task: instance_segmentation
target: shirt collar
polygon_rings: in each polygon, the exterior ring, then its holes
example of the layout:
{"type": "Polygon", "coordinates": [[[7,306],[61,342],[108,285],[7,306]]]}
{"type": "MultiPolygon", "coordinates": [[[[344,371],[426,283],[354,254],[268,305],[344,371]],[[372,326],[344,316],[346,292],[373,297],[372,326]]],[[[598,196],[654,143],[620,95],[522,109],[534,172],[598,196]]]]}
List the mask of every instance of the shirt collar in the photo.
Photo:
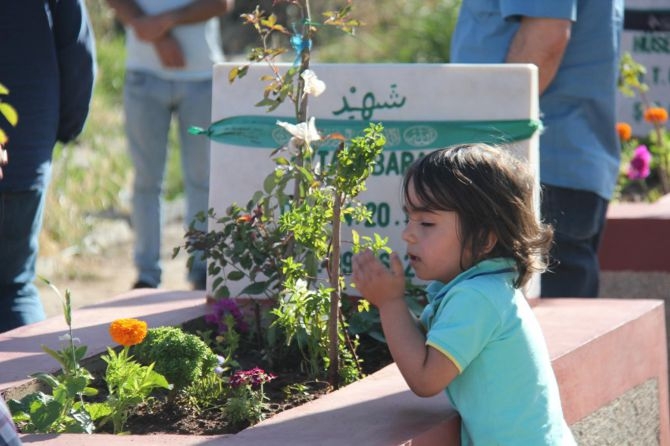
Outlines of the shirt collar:
{"type": "Polygon", "coordinates": [[[455,286],[460,283],[478,276],[491,274],[510,273],[517,274],[515,262],[513,258],[495,258],[483,260],[458,275],[446,284],[440,281],[432,281],[426,287],[428,302],[433,303],[439,300],[451,290],[455,286]]]}

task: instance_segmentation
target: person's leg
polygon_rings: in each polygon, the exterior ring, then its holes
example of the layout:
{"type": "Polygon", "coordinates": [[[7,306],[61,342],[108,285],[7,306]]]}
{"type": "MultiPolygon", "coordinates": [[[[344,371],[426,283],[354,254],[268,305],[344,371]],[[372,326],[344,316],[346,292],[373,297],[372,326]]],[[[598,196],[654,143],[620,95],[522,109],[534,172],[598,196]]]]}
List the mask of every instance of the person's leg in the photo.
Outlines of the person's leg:
{"type": "Polygon", "coordinates": [[[597,297],[599,289],[599,263],[597,253],[605,226],[608,201],[591,192],[543,185],[542,206],[542,215],[545,222],[553,225],[555,233],[554,244],[550,253],[550,269],[541,276],[541,297],[597,297]]]}
{"type": "Polygon", "coordinates": [[[0,269],[0,332],[43,320],[45,315],[38,290],[34,283],[39,236],[41,228],[45,197],[44,189],[18,192],[0,192],[0,258],[2,262],[0,269]]]}
{"type": "Polygon", "coordinates": [[[158,287],[161,277],[160,252],[162,219],[161,199],[167,154],[168,133],[171,119],[170,84],[150,74],[129,71],[126,75],[124,95],[125,126],[129,149],[135,171],[132,201],[132,223],[135,235],[134,260],[138,273],[138,285],[158,287]]]}
{"type": "MultiPolygon", "coordinates": [[[[181,151],[181,158],[186,198],[186,209],[184,223],[186,227],[193,223],[196,215],[200,212],[207,212],[208,208],[210,159],[210,142],[208,138],[201,136],[195,136],[188,133],[188,128],[192,126],[207,128],[211,124],[212,80],[180,83],[178,116],[181,151]]],[[[196,254],[191,268],[188,274],[188,279],[193,285],[195,289],[204,289],[206,277],[206,261],[196,254]]],[[[202,230],[207,230],[206,223],[195,223],[195,228],[202,230]]]]}

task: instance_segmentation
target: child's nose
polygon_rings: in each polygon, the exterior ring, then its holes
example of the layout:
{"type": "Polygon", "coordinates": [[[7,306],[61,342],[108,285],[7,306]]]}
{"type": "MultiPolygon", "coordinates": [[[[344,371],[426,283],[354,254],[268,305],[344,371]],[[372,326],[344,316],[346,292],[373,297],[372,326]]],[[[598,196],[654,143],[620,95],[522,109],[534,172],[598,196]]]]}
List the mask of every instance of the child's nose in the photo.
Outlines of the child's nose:
{"type": "Polygon", "coordinates": [[[403,240],[407,243],[411,243],[413,239],[413,235],[409,224],[408,223],[403,230],[401,235],[403,240]]]}

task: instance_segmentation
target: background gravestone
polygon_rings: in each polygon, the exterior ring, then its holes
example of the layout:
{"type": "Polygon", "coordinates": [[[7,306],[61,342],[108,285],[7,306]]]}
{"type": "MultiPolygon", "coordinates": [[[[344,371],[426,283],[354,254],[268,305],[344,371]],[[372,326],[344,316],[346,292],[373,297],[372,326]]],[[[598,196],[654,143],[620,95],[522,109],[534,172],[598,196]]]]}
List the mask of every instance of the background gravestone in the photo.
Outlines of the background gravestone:
{"type": "MultiPolygon", "coordinates": [[[[636,61],[646,67],[647,71],[644,81],[649,87],[647,94],[648,99],[657,105],[670,110],[670,0],[626,0],[624,27],[621,44],[621,55],[628,51],[636,61]]],[[[643,114],[642,100],[637,95],[633,98],[626,97],[619,93],[617,107],[618,120],[626,122],[632,126],[634,135],[639,136],[645,136],[650,132],[652,127],[644,121],[643,114]]]]}

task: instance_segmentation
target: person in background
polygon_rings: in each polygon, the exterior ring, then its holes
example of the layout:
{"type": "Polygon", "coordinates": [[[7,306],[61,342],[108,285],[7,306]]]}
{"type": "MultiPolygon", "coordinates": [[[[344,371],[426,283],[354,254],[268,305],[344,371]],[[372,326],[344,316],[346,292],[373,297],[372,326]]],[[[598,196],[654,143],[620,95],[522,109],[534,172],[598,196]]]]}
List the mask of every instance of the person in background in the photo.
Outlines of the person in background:
{"type": "Polygon", "coordinates": [[[451,44],[451,63],[534,63],[539,69],[540,108],[544,129],[540,137],[540,180],[542,187],[541,215],[544,220],[555,227],[555,243],[551,252],[553,263],[541,279],[541,297],[597,297],[599,289],[599,265],[597,255],[606,220],[606,212],[616,184],[620,158],[616,129],[615,103],[618,69],[620,36],[623,24],[624,0],[573,0],[551,1],[519,0],[463,0],[451,44]]]}
{"type": "Polygon", "coordinates": [[[552,228],[538,222],[533,209],[534,181],[528,169],[506,152],[483,144],[456,146],[432,152],[415,162],[405,174],[402,190],[404,208],[408,218],[402,237],[406,244],[407,256],[417,277],[427,281],[428,302],[417,325],[406,303],[404,268],[397,253],[392,253],[389,269],[368,250],[353,257],[353,281],[361,295],[378,307],[384,334],[392,356],[410,389],[419,396],[432,396],[444,390],[461,417],[461,445],[575,445],[574,439],[564,419],[558,387],[541,329],[521,290],[535,272],[543,271],[552,236],[552,228]]]}
{"type": "Polygon", "coordinates": [[[39,234],[41,230],[45,198],[51,175],[52,152],[57,141],[64,143],[71,141],[82,131],[89,110],[96,70],[94,39],[83,0],[0,1],[0,81],[9,91],[6,99],[18,112],[18,124],[12,127],[0,113],[0,126],[5,132],[8,139],[3,149],[7,151],[0,182],[0,332],[42,320],[45,315],[38,290],[34,283],[39,234]]]}
{"type": "MultiPolygon", "coordinates": [[[[134,261],[139,274],[133,288],[157,288],[161,282],[161,266],[162,190],[168,150],[168,135],[173,114],[177,120],[186,198],[185,225],[191,225],[197,214],[208,210],[210,156],[208,139],[188,134],[188,128],[194,125],[206,128],[211,122],[213,64],[224,61],[220,39],[219,17],[234,8],[233,0],[106,0],[126,29],[126,73],[124,91],[125,130],[130,153],[135,171],[132,201],[132,223],[135,234],[134,261]]],[[[187,275],[194,289],[204,289],[206,284],[206,262],[197,255],[187,275]]],[[[207,229],[201,223],[196,229],[207,229]]]]}

